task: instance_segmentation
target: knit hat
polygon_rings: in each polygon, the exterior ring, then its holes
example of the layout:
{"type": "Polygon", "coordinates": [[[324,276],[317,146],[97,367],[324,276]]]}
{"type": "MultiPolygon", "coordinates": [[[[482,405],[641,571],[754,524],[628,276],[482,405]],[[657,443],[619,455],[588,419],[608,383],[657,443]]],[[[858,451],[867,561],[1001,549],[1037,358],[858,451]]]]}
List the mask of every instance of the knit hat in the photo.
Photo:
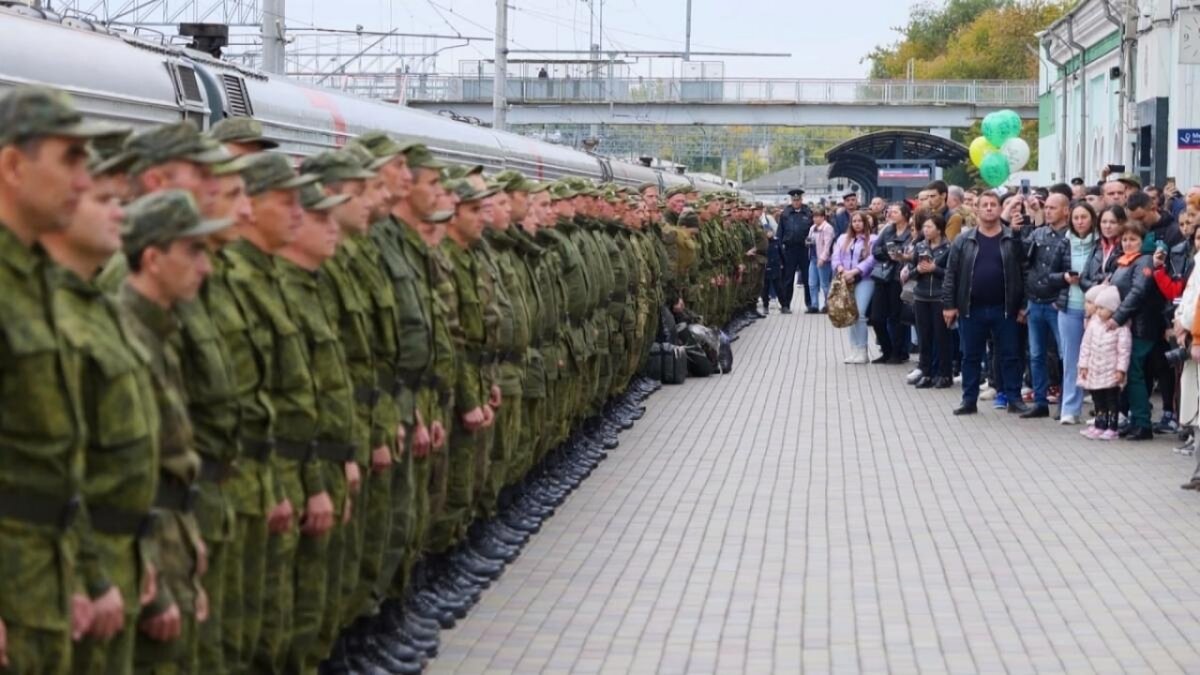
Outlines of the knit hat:
{"type": "Polygon", "coordinates": [[[1097,296],[1094,302],[1098,308],[1106,309],[1114,313],[1119,308],[1121,300],[1119,292],[1116,286],[1110,285],[1105,285],[1097,296]]]}
{"type": "Polygon", "coordinates": [[[1085,294],[1085,301],[1095,304],[1097,298],[1105,286],[1102,284],[1095,284],[1085,294]]]}

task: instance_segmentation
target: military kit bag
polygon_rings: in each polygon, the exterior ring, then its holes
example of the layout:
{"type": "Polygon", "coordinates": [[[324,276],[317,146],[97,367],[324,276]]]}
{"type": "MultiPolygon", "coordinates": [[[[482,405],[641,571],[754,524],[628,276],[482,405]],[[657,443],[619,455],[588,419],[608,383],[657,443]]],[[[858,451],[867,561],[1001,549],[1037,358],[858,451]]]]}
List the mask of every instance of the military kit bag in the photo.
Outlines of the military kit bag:
{"type": "Polygon", "coordinates": [[[656,343],[651,346],[649,356],[643,374],[647,377],[658,380],[665,384],[681,384],[687,379],[687,354],[684,347],[667,343],[656,343]]]}
{"type": "Polygon", "coordinates": [[[846,282],[844,278],[839,275],[833,279],[827,300],[828,317],[835,328],[845,328],[854,324],[859,319],[859,310],[856,303],[853,287],[846,282]]]}

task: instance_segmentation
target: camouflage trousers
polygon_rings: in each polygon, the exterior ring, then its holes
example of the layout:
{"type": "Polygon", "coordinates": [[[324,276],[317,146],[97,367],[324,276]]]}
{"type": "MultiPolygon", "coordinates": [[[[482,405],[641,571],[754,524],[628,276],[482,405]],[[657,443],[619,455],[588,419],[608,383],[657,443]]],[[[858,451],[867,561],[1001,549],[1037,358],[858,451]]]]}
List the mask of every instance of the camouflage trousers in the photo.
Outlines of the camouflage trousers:
{"type": "Polygon", "coordinates": [[[269,536],[266,516],[259,514],[238,514],[233,538],[226,548],[225,556],[229,563],[226,567],[222,622],[226,669],[235,672],[244,672],[250,668],[253,651],[261,633],[269,536]]]}
{"type": "Polygon", "coordinates": [[[126,613],[124,628],[109,640],[103,642],[87,637],[73,645],[72,672],[81,675],[126,675],[133,672],[134,654],[139,610],[141,573],[143,566],[137,538],[131,535],[108,535],[96,531],[93,536],[101,563],[106,571],[110,582],[121,591],[126,613]]]}
{"type": "Polygon", "coordinates": [[[346,497],[346,488],[343,465],[339,462],[325,461],[322,466],[329,495],[334,505],[334,527],[320,536],[301,535],[296,547],[293,594],[293,612],[286,659],[286,673],[314,673],[319,663],[329,652],[339,629],[340,579],[345,528],[342,522],[346,497]]]}
{"type": "Polygon", "coordinates": [[[501,490],[506,486],[513,466],[519,461],[521,452],[522,398],[520,389],[505,392],[500,408],[496,412],[493,428],[493,440],[489,454],[487,471],[480,495],[477,511],[485,518],[493,518],[498,512],[498,501],[501,490]]]}
{"type": "Polygon", "coordinates": [[[198,655],[198,626],[195,618],[196,600],[199,589],[195,576],[197,560],[191,539],[198,533],[191,515],[174,511],[160,511],[157,531],[154,537],[159,553],[157,583],[168,587],[180,611],[182,628],[179,638],[166,642],[159,642],[139,633],[135,645],[135,672],[156,674],[197,673],[198,655]]]}
{"type": "Polygon", "coordinates": [[[0,667],[0,673],[19,675],[34,673],[41,675],[66,675],[72,671],[72,643],[69,629],[57,631],[33,628],[6,619],[8,668],[0,667]]]}

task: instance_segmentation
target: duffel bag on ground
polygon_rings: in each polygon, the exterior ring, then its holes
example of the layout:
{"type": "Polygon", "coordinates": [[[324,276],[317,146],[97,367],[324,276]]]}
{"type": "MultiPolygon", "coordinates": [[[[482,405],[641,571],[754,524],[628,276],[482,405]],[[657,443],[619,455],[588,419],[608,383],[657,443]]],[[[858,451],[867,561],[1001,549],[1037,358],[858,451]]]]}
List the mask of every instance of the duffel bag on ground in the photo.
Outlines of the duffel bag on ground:
{"type": "Polygon", "coordinates": [[[664,351],[662,360],[663,368],[663,376],[661,380],[664,384],[682,384],[688,378],[688,355],[686,350],[683,346],[662,344],[664,351]]]}

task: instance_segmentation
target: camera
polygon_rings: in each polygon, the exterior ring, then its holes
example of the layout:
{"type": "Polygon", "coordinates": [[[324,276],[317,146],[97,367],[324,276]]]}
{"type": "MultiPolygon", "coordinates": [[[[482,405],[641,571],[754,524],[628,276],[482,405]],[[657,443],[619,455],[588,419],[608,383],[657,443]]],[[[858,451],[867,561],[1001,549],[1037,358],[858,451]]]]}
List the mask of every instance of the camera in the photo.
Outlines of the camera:
{"type": "Polygon", "coordinates": [[[1182,345],[1175,346],[1164,353],[1164,357],[1168,364],[1173,368],[1182,368],[1187,362],[1191,360],[1190,338],[1182,345]]]}

